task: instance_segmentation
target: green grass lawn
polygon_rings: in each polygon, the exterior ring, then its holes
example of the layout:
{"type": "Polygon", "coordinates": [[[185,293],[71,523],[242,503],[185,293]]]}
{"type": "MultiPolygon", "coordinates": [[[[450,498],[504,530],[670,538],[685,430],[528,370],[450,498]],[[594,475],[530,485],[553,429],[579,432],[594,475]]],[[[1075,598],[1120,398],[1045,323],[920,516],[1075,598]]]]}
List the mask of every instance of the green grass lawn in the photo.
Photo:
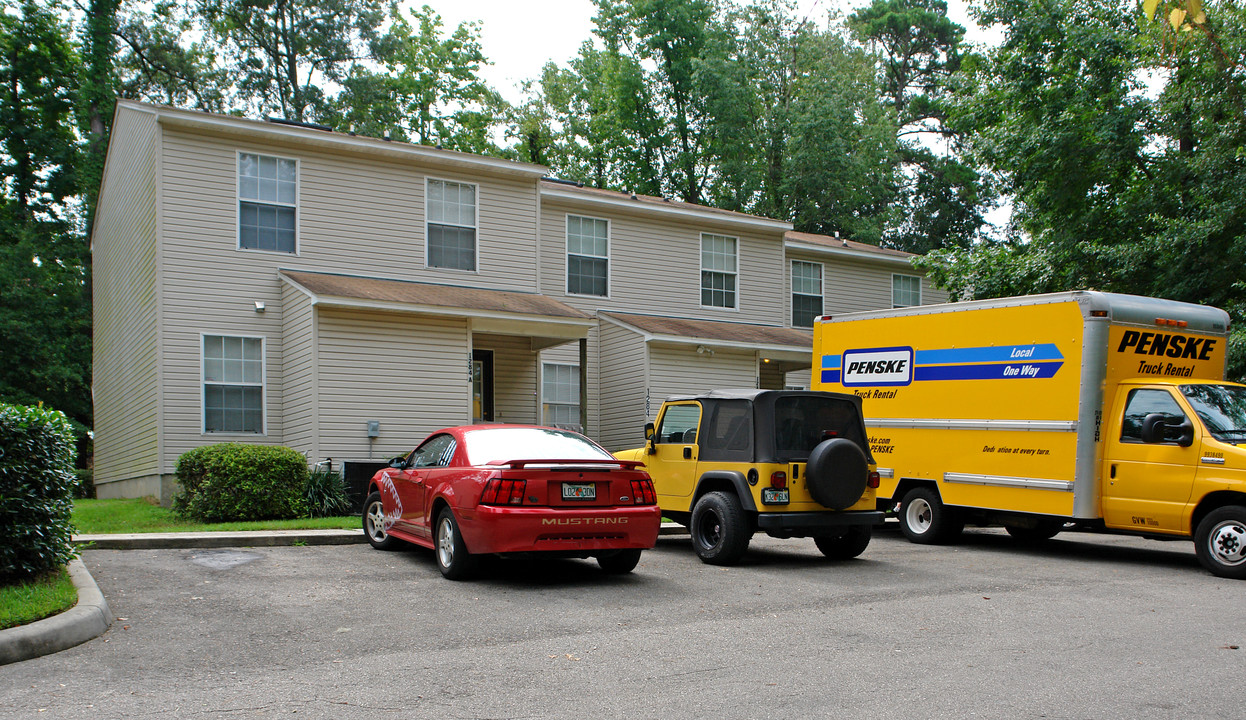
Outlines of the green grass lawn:
{"type": "Polygon", "coordinates": [[[207,524],[183,518],[148,499],[118,499],[98,500],[75,500],[72,518],[77,534],[101,534],[124,533],[228,531],[251,530],[326,529],[353,529],[361,527],[361,519],[357,516],[220,523],[207,524]]]}
{"type": "Polygon", "coordinates": [[[77,603],[77,591],[69,577],[68,570],[63,569],[29,582],[0,587],[0,630],[26,624],[55,615],[71,608],[77,603]]]}

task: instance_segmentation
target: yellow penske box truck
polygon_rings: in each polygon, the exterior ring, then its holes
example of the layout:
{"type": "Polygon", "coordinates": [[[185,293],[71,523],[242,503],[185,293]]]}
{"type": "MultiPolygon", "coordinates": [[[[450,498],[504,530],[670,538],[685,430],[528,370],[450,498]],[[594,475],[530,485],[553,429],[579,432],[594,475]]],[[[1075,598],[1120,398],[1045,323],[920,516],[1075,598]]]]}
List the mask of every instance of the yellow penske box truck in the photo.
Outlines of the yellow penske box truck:
{"type": "Polygon", "coordinates": [[[1161,539],[1192,538],[1200,562],[1216,576],[1246,578],[1246,385],[1223,381],[1229,320],[1226,312],[1212,307],[1127,295],[1083,291],[821,317],[815,322],[813,388],[861,396],[872,456],[882,477],[877,495],[881,506],[897,507],[902,532],[914,543],[934,543],[954,540],[966,523],[1001,524],[1019,541],[1046,540],[1065,528],[1131,534],[1161,539]]]}

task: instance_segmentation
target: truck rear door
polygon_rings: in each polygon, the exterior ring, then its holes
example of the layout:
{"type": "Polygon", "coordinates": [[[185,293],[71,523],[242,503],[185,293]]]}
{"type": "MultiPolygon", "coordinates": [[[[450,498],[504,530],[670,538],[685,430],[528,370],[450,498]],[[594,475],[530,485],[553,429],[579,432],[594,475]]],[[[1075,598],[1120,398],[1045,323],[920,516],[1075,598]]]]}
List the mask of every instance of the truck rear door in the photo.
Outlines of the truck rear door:
{"type": "Polygon", "coordinates": [[[1165,424],[1174,426],[1190,419],[1170,388],[1163,386],[1124,387],[1115,400],[1116,409],[1108,426],[1103,480],[1103,513],[1105,524],[1110,527],[1141,531],[1189,533],[1189,528],[1184,527],[1185,511],[1191,496],[1199,452],[1197,438],[1191,446],[1181,446],[1177,432],[1169,431],[1149,442],[1144,441],[1143,426],[1147,416],[1157,414],[1165,416],[1165,424]]]}

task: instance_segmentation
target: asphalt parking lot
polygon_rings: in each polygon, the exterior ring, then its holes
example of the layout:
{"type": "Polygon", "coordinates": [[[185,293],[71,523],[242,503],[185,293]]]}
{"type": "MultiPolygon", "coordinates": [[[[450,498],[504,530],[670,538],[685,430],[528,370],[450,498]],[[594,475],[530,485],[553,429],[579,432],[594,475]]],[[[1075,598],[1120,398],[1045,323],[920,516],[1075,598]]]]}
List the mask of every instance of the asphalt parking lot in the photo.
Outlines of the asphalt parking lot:
{"type": "Polygon", "coordinates": [[[632,576],[605,577],[592,561],[492,562],[479,580],[457,584],[441,579],[429,551],[378,552],[366,545],[188,550],[89,550],[83,556],[117,619],[106,635],[61,653],[0,667],[0,718],[261,717],[341,718],[828,717],[895,718],[1240,718],[1246,647],[1246,584],[1212,577],[1199,567],[1189,543],[1069,534],[1035,550],[1019,550],[1002,531],[970,530],[959,546],[913,546],[892,532],[880,533],[860,559],[826,562],[809,541],[756,537],[743,566],[718,569],[698,562],[684,537],[662,538],[632,576]]]}

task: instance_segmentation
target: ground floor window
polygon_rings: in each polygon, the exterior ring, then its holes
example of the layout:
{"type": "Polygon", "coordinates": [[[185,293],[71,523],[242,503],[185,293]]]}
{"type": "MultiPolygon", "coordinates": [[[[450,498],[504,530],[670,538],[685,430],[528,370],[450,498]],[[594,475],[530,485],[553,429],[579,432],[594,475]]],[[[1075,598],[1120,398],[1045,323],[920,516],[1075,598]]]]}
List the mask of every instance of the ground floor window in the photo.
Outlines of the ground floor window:
{"type": "Polygon", "coordinates": [[[264,388],[263,339],[256,337],[240,337],[204,335],[202,351],[203,399],[203,425],[205,433],[264,433],[264,388]]]}
{"type": "Polygon", "coordinates": [[[581,430],[580,421],[579,365],[544,363],[542,377],[542,421],[544,425],[581,430]]]}

